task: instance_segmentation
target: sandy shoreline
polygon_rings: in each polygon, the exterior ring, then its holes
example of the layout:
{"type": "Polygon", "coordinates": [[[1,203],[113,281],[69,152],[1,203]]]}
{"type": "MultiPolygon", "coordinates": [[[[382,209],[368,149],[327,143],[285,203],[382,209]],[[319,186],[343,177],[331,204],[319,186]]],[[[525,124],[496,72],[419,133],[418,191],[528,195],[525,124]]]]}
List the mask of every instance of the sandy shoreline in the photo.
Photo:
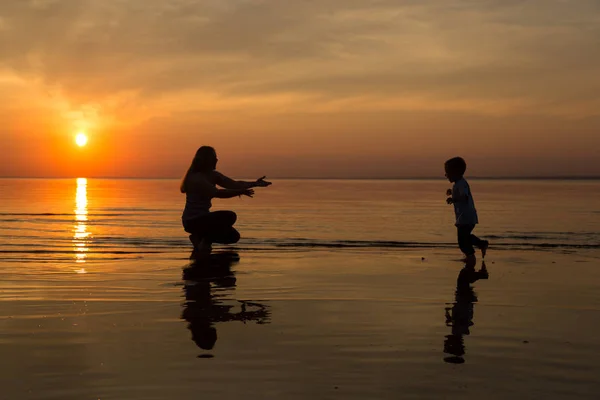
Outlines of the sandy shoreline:
{"type": "Polygon", "coordinates": [[[476,398],[592,398],[600,389],[596,327],[600,321],[600,273],[595,252],[568,254],[533,252],[493,252],[488,258],[489,279],[475,282],[473,295],[456,296],[456,281],[461,267],[455,252],[350,250],[282,252],[241,252],[232,272],[211,280],[189,268],[184,253],[170,259],[148,259],[86,264],[86,275],[65,269],[22,268],[16,263],[0,263],[5,279],[0,284],[2,375],[3,394],[9,399],[163,399],[201,395],[229,398],[476,398]],[[443,361],[458,349],[465,363],[455,365],[443,361]]]}

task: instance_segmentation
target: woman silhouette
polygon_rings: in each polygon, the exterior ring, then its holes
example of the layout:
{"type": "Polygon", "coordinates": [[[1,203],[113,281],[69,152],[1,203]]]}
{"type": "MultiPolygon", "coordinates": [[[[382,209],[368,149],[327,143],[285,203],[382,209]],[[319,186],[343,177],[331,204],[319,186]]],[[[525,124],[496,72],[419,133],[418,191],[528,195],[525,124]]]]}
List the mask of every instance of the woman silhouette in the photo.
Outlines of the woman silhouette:
{"type": "Polygon", "coordinates": [[[211,253],[212,243],[230,244],[235,243],[239,240],[241,234],[233,227],[238,216],[232,211],[210,211],[212,198],[230,198],[242,195],[252,197],[254,193],[253,187],[265,187],[272,184],[262,177],[254,182],[236,181],[216,171],[216,166],[218,161],[215,149],[208,146],[203,146],[198,149],[192,162],[182,181],[180,188],[181,192],[186,194],[186,202],[182,217],[183,226],[186,232],[190,233],[190,240],[194,247],[194,253],[201,255],[211,253]],[[215,186],[223,187],[219,189],[215,186]]]}

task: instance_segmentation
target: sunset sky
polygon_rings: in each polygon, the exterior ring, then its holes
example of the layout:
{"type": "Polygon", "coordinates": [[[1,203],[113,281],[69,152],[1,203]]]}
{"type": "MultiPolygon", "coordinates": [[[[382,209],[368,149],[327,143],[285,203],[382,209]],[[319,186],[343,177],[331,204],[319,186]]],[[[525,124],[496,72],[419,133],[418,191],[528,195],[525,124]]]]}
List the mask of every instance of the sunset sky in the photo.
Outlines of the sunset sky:
{"type": "Polygon", "coordinates": [[[466,158],[471,176],[600,175],[600,2],[596,0],[388,0],[269,0],[2,0],[0,8],[0,176],[69,177],[85,176],[152,177],[180,177],[200,144],[214,145],[220,156],[220,170],[234,177],[443,177],[443,160],[458,154],[466,158]],[[74,136],[85,131],[89,140],[85,147],[77,147],[74,136]]]}

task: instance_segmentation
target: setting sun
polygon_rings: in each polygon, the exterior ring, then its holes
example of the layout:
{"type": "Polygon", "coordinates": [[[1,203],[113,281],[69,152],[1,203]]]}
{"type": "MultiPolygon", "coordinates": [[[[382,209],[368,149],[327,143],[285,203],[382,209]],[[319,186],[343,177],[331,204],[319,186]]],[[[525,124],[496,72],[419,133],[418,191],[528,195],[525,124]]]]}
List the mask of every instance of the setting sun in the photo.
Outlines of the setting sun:
{"type": "Polygon", "coordinates": [[[86,134],[84,133],[78,133],[75,138],[75,140],[76,144],[80,147],[82,147],[86,145],[88,141],[88,138],[86,134]]]}

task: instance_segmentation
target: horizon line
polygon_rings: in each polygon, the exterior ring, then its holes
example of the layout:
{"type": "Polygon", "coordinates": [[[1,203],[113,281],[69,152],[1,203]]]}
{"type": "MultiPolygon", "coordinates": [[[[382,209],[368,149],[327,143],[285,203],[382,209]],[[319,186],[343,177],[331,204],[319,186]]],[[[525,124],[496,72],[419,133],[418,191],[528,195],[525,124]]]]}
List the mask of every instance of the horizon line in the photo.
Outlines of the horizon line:
{"type": "MultiPolygon", "coordinates": [[[[179,177],[164,177],[106,176],[92,176],[88,177],[82,176],[60,177],[28,176],[0,176],[0,179],[34,179],[39,180],[43,179],[54,180],[76,179],[80,178],[108,180],[108,179],[121,180],[179,180],[183,178],[179,177]]],[[[472,176],[467,178],[471,180],[600,180],[600,176],[581,176],[575,175],[573,176],[472,176]]],[[[444,177],[352,177],[286,177],[272,177],[267,179],[290,180],[448,180],[444,177]]],[[[236,179],[253,179],[251,178],[239,177],[236,179]]]]}

